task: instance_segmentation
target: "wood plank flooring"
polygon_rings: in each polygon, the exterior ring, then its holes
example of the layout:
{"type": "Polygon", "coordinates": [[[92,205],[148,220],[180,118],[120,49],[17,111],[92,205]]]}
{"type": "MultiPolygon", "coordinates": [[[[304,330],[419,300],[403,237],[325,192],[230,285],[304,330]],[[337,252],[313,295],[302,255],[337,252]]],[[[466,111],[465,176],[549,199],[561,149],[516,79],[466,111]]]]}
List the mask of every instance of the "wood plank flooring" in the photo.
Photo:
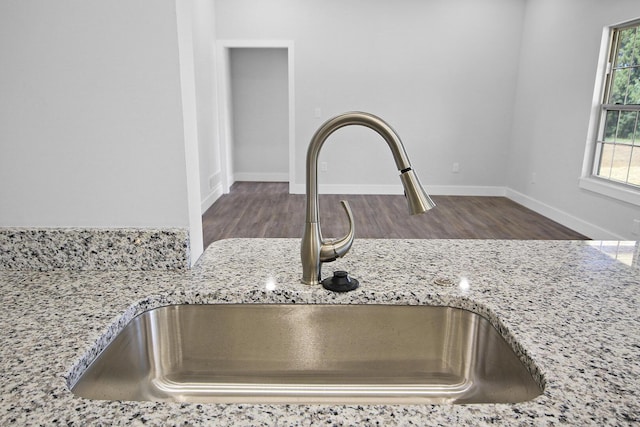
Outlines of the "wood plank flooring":
{"type": "MultiPolygon", "coordinates": [[[[323,235],[327,237],[340,237],[346,233],[348,226],[346,216],[338,202],[343,199],[348,200],[353,212],[356,230],[356,238],[410,238],[487,239],[526,239],[583,240],[588,238],[526,208],[504,197],[432,196],[437,207],[422,215],[409,216],[404,196],[398,195],[320,195],[320,215],[323,235]]],[[[205,248],[214,241],[226,238],[239,237],[301,238],[305,219],[305,195],[288,194],[288,183],[271,183],[237,182],[232,187],[230,193],[222,196],[203,215],[203,232],[205,248]]]]}

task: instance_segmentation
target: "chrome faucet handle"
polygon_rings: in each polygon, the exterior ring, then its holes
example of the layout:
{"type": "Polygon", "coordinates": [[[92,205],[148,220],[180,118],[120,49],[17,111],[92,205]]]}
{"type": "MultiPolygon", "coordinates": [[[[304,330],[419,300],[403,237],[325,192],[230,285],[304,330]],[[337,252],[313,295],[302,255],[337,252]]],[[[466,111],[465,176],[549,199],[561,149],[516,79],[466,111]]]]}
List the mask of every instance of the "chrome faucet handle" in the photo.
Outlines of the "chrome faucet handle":
{"type": "Polygon", "coordinates": [[[347,215],[349,224],[349,230],[347,234],[340,239],[324,242],[322,242],[320,250],[320,262],[330,262],[347,254],[353,243],[355,235],[355,229],[353,215],[348,201],[342,199],[341,203],[343,208],[347,215]]]}

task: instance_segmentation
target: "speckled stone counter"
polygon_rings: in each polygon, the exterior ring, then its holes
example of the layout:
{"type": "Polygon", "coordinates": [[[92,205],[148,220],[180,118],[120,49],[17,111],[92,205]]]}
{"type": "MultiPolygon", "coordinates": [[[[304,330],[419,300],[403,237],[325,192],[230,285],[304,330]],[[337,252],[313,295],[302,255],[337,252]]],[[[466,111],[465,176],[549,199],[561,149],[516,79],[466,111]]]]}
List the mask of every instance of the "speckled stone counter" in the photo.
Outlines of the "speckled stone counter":
{"type": "Polygon", "coordinates": [[[186,270],[190,264],[190,248],[188,230],[181,228],[151,229],[137,228],[12,228],[0,227],[0,270],[33,270],[44,271],[62,269],[73,270],[186,270]]]}
{"type": "Polygon", "coordinates": [[[290,239],[233,239],[214,243],[191,271],[0,271],[2,314],[0,321],[0,425],[220,425],[227,426],[394,425],[631,425],[640,423],[640,270],[620,263],[586,242],[559,241],[421,240],[357,240],[347,257],[327,266],[324,270],[345,269],[361,281],[361,288],[343,295],[300,284],[299,241],[290,239]],[[187,303],[257,303],[404,304],[448,305],[469,308],[489,318],[536,366],[546,386],[543,394],[531,401],[515,404],[434,405],[295,405],[203,404],[103,401],[93,401],[77,397],[68,390],[88,362],[132,318],[147,309],[168,304],[187,303]],[[449,279],[450,285],[434,284],[437,278],[449,279]]]}

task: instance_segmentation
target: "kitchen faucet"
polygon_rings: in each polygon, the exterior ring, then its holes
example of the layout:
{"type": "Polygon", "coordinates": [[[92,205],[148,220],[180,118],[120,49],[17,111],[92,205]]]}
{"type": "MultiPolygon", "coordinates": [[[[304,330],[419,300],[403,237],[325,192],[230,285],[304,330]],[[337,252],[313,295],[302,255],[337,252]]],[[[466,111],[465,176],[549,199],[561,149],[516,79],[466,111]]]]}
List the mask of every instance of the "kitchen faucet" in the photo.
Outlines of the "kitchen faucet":
{"type": "Polygon", "coordinates": [[[425,192],[410,164],[402,142],[394,130],[384,121],[378,117],[368,113],[360,112],[349,112],[337,116],[324,123],[315,133],[308,147],[306,163],[306,222],[301,247],[301,258],[303,270],[302,282],[311,285],[320,284],[322,263],[333,261],[345,255],[351,248],[354,238],[354,223],[351,210],[347,201],[341,201],[349,222],[349,232],[342,238],[335,240],[327,240],[323,239],[320,226],[319,213],[317,173],[319,152],[325,141],[332,133],[341,128],[352,125],[359,125],[367,127],[377,132],[387,143],[390,148],[400,175],[411,215],[423,213],[436,205],[425,192]]]}

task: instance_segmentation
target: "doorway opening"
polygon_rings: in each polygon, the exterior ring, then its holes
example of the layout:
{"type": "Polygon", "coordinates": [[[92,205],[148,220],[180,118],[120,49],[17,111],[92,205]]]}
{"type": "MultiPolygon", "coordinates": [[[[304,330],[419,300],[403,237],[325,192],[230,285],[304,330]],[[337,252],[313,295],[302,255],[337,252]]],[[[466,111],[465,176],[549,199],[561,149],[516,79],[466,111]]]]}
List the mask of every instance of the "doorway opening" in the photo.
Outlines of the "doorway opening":
{"type": "Polygon", "coordinates": [[[294,153],[294,76],[293,41],[241,41],[223,40],[218,42],[217,60],[219,64],[220,126],[221,184],[224,193],[228,193],[234,181],[274,181],[295,182],[294,153]]]}

